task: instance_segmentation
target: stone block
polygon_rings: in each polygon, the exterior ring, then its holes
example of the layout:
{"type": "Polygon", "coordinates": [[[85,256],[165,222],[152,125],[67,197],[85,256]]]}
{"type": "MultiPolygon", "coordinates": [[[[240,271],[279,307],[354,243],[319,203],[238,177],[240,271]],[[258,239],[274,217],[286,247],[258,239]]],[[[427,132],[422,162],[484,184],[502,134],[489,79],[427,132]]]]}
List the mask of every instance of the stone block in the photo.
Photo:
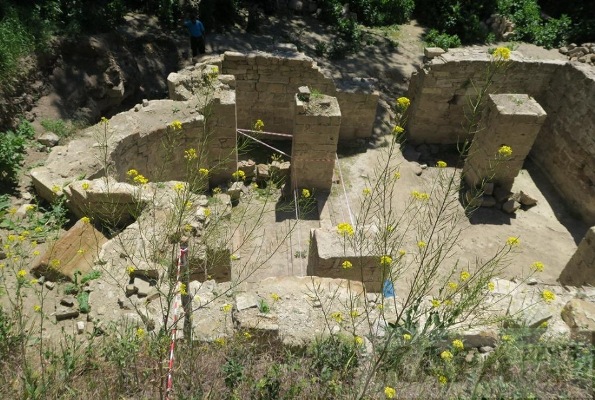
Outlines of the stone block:
{"type": "Polygon", "coordinates": [[[562,271],[558,279],[561,283],[566,285],[581,286],[586,285],[595,286],[595,227],[591,227],[587,232],[579,244],[576,250],[562,271]]]}
{"type": "Polygon", "coordinates": [[[595,344],[595,304],[581,299],[571,299],[564,307],[561,313],[562,318],[571,330],[571,336],[573,339],[583,341],[591,344],[595,344]]]}
{"type": "Polygon", "coordinates": [[[33,260],[31,272],[37,276],[44,276],[48,279],[55,281],[60,280],[73,280],[75,271],[79,271],[83,276],[92,271],[93,259],[93,255],[98,254],[102,246],[107,240],[103,234],[94,228],[92,224],[86,223],[81,219],[54,243],[48,246],[45,252],[33,260]]]}
{"type": "Polygon", "coordinates": [[[78,317],[80,312],[76,309],[74,309],[61,307],[55,312],[56,321],[60,321],[68,319],[73,319],[78,317]]]}

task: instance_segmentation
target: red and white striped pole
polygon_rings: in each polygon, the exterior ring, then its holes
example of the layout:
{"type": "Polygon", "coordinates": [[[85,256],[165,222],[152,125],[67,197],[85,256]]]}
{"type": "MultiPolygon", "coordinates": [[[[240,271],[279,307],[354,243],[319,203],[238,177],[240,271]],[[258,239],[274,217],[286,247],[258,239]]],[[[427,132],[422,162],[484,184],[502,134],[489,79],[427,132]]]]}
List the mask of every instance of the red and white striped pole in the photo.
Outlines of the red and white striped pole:
{"type": "Polygon", "coordinates": [[[186,265],[186,263],[188,248],[186,240],[180,243],[180,252],[177,263],[176,282],[174,303],[173,312],[173,324],[172,328],[170,349],[168,371],[166,394],[165,400],[171,400],[171,397],[173,385],[173,377],[174,355],[175,346],[177,330],[177,325],[179,318],[179,306],[181,305],[180,280],[180,275],[181,267],[186,265]]]}

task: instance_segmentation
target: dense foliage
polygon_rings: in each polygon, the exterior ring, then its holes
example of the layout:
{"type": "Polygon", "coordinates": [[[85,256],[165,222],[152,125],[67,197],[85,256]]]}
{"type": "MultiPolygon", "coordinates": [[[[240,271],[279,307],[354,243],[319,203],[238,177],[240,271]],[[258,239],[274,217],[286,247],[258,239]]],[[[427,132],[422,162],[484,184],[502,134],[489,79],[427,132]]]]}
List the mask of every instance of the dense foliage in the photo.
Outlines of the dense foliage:
{"type": "Polygon", "coordinates": [[[30,123],[26,121],[22,121],[15,131],[0,132],[0,184],[11,184],[16,181],[18,172],[24,159],[26,143],[28,139],[32,139],[34,134],[34,130],[30,123]]]}

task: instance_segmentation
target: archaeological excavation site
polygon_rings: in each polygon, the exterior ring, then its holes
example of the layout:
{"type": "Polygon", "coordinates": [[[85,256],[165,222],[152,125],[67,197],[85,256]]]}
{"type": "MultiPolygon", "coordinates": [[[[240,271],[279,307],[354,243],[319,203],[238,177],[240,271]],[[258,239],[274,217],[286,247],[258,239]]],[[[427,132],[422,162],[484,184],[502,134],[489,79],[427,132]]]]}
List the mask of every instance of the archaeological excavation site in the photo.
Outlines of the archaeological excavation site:
{"type": "Polygon", "coordinates": [[[494,346],[499,339],[496,320],[512,317],[525,327],[545,327],[545,335],[586,338],[595,328],[583,321],[595,302],[595,174],[595,111],[595,71],[589,65],[524,56],[520,51],[491,54],[485,46],[444,51],[426,48],[425,63],[411,76],[408,91],[391,104],[382,101],[371,77],[339,80],[291,45],[279,45],[274,52],[229,52],[212,56],[167,77],[169,99],[145,101],[90,128],[65,146],[54,147],[46,163],[30,172],[37,195],[51,203],[60,198],[78,221],[64,235],[49,243],[33,263],[32,272],[49,291],[66,280],[88,294],[86,310],[56,293],[56,305],[46,305],[60,326],[75,326],[79,333],[100,331],[113,322],[129,323],[150,331],[174,329],[174,337],[210,342],[222,341],[238,332],[295,347],[306,346],[317,337],[340,332],[369,340],[386,335],[387,323],[397,320],[415,297],[420,324],[465,298],[464,286],[482,286],[478,312],[457,327],[469,347],[494,346]],[[100,279],[79,280],[100,270],[100,279]]]}

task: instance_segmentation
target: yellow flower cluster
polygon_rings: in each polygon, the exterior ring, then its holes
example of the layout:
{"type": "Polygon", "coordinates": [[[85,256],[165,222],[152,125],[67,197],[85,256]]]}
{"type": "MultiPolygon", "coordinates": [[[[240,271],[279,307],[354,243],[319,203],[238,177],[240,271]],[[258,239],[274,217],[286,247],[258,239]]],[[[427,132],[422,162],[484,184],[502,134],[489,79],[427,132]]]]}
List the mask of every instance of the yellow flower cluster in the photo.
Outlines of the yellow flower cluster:
{"type": "Polygon", "coordinates": [[[394,179],[397,180],[401,178],[401,176],[400,171],[399,173],[398,171],[394,173],[393,176],[394,179]]]}
{"type": "Polygon", "coordinates": [[[219,346],[224,346],[226,343],[226,339],[222,337],[221,337],[214,339],[214,343],[218,345],[219,346]]]}
{"type": "Polygon", "coordinates": [[[362,190],[364,196],[367,196],[371,194],[371,189],[367,188],[364,188],[363,191],[362,190]]]}
{"type": "Polygon", "coordinates": [[[54,194],[58,194],[61,190],[61,187],[57,185],[53,185],[51,190],[54,194]]]}
{"type": "Polygon", "coordinates": [[[244,180],[246,176],[245,172],[241,170],[237,170],[236,172],[232,173],[232,178],[236,179],[237,180],[244,180]]]}
{"type": "Polygon", "coordinates": [[[386,386],[384,389],[384,393],[386,398],[389,399],[394,399],[396,395],[396,390],[393,388],[389,386],[386,386]]]}
{"type": "Polygon", "coordinates": [[[22,269],[17,272],[17,277],[20,278],[24,278],[27,274],[26,270],[22,269]]]}
{"type": "Polygon", "coordinates": [[[417,246],[421,249],[426,247],[427,245],[427,243],[423,241],[418,241],[417,246]]]}
{"type": "Polygon", "coordinates": [[[514,247],[520,245],[520,239],[517,237],[508,237],[506,244],[511,247],[514,247]]]}
{"type": "Polygon", "coordinates": [[[347,261],[343,261],[342,266],[343,269],[349,269],[353,267],[352,263],[350,261],[346,260],[347,261]]]}
{"type": "Polygon", "coordinates": [[[462,350],[464,349],[464,345],[463,341],[462,341],[458,339],[454,339],[452,343],[453,347],[458,350],[462,350]]]}
{"type": "Polygon", "coordinates": [[[50,264],[50,268],[57,268],[61,265],[61,261],[58,259],[52,259],[49,264],[50,264]]]}
{"type": "Polygon", "coordinates": [[[101,117],[100,123],[106,125],[110,124],[109,123],[109,120],[105,117],[101,117]]]}
{"type": "Polygon", "coordinates": [[[458,287],[458,284],[455,282],[448,282],[447,287],[448,285],[448,288],[452,291],[456,291],[458,287]]]}
{"type": "Polygon", "coordinates": [[[343,320],[343,316],[341,312],[335,312],[331,313],[330,317],[338,323],[341,323],[343,320]]]}
{"type": "Polygon", "coordinates": [[[84,224],[89,224],[91,220],[89,217],[85,216],[81,218],[81,220],[83,223],[84,224]]]}
{"type": "Polygon", "coordinates": [[[181,130],[182,128],[182,123],[178,120],[172,121],[169,125],[170,128],[175,131],[177,130],[181,130]]]}
{"type": "Polygon", "coordinates": [[[222,311],[226,313],[227,313],[231,312],[232,308],[232,305],[228,303],[224,305],[221,308],[222,311]]]}
{"type": "Polygon", "coordinates": [[[403,249],[400,249],[398,252],[400,256],[404,256],[406,253],[407,252],[403,249]]]}
{"type": "Polygon", "coordinates": [[[404,128],[398,125],[396,125],[393,129],[393,134],[398,135],[402,134],[404,132],[404,128]]]}
{"type": "Polygon", "coordinates": [[[255,131],[262,131],[264,128],[264,122],[260,119],[259,119],[254,123],[253,127],[255,131]]]}
{"type": "Polygon", "coordinates": [[[463,281],[463,282],[468,280],[471,276],[471,274],[467,271],[462,271],[460,274],[460,280],[463,281]]]}
{"type": "Polygon", "coordinates": [[[132,178],[133,182],[139,184],[144,184],[148,183],[148,179],[146,178],[142,175],[135,169],[129,169],[131,170],[127,171],[127,175],[131,178],[132,178]]]}
{"type": "Polygon", "coordinates": [[[431,301],[432,307],[436,308],[440,306],[441,305],[441,301],[437,299],[432,299],[431,301]]]}
{"type": "Polygon", "coordinates": [[[351,224],[347,223],[340,223],[337,225],[337,229],[338,233],[344,236],[348,235],[349,236],[353,236],[354,234],[354,230],[351,224]]]}
{"type": "Polygon", "coordinates": [[[488,282],[487,287],[489,291],[494,291],[495,289],[495,283],[493,282],[488,282]]]}
{"type": "Polygon", "coordinates": [[[382,255],[380,259],[380,264],[383,266],[388,266],[392,263],[392,259],[391,257],[387,255],[382,255]]]}
{"type": "Polygon", "coordinates": [[[447,167],[447,163],[441,160],[439,160],[438,162],[437,160],[436,167],[441,168],[445,168],[447,167]]]}
{"type": "Polygon", "coordinates": [[[219,70],[217,66],[213,66],[209,72],[207,74],[208,79],[211,81],[215,80],[218,76],[219,74],[219,70]]]}
{"type": "Polygon", "coordinates": [[[131,275],[135,272],[136,268],[133,266],[128,266],[127,268],[127,272],[130,276],[131,275]]]}
{"type": "Polygon", "coordinates": [[[440,354],[440,356],[444,361],[448,362],[452,361],[453,357],[453,355],[450,351],[446,350],[440,354]]]}
{"type": "Polygon", "coordinates": [[[183,183],[176,183],[173,187],[174,191],[178,192],[178,193],[184,190],[185,186],[183,183]]]}
{"type": "Polygon", "coordinates": [[[509,48],[505,47],[497,47],[492,54],[494,58],[498,59],[499,60],[508,60],[510,59],[511,51],[509,48]]]}
{"type": "Polygon", "coordinates": [[[448,380],[446,376],[442,375],[441,374],[438,378],[439,383],[442,385],[446,385],[448,382],[448,380]]]}
{"type": "Polygon", "coordinates": [[[146,333],[144,329],[140,328],[138,328],[135,333],[136,337],[139,339],[143,339],[145,337],[146,333]]]}
{"type": "Polygon", "coordinates": [[[504,145],[498,149],[498,155],[502,156],[503,157],[510,157],[512,154],[512,149],[510,146],[504,145]]]}
{"type": "Polygon", "coordinates": [[[87,191],[88,190],[90,189],[90,184],[87,182],[83,182],[81,186],[83,190],[87,191]]]}
{"type": "Polygon", "coordinates": [[[40,305],[34,305],[33,310],[34,308],[34,312],[38,313],[41,312],[42,309],[40,305]]]}
{"type": "Polygon", "coordinates": [[[245,339],[251,339],[252,337],[252,335],[248,332],[244,332],[243,335],[245,339]]]}
{"type": "Polygon", "coordinates": [[[355,336],[354,339],[355,344],[358,348],[359,347],[363,346],[364,342],[364,339],[360,336],[355,336]]]}
{"type": "Polygon", "coordinates": [[[420,192],[416,190],[415,190],[411,192],[411,196],[416,199],[424,201],[429,199],[429,194],[424,192],[420,192]]]}
{"type": "Polygon", "coordinates": [[[181,283],[179,287],[180,294],[183,295],[187,295],[187,287],[185,283],[181,283]]]}
{"type": "Polygon", "coordinates": [[[409,341],[413,338],[412,337],[411,335],[406,333],[407,334],[403,334],[403,340],[408,341],[409,341]]]}
{"type": "Polygon", "coordinates": [[[301,194],[303,198],[307,198],[311,197],[311,194],[309,190],[307,189],[302,189],[302,193],[301,194]]]}
{"type": "Polygon", "coordinates": [[[396,104],[398,108],[402,111],[405,111],[410,105],[410,100],[406,97],[400,97],[396,99],[396,104]]]}
{"type": "Polygon", "coordinates": [[[189,161],[195,160],[197,158],[197,154],[195,149],[193,148],[189,148],[191,149],[185,150],[185,153],[184,158],[189,161]]]}
{"type": "Polygon", "coordinates": [[[271,297],[274,302],[276,302],[280,300],[282,298],[276,293],[271,293],[270,297],[271,297]]]}
{"type": "Polygon", "coordinates": [[[536,262],[533,262],[531,267],[534,271],[538,272],[542,272],[544,269],[544,265],[543,263],[539,261],[534,261],[536,262]]]}
{"type": "Polygon", "coordinates": [[[552,292],[546,289],[544,289],[541,294],[542,299],[547,303],[549,303],[555,300],[555,294],[552,292]]]}

